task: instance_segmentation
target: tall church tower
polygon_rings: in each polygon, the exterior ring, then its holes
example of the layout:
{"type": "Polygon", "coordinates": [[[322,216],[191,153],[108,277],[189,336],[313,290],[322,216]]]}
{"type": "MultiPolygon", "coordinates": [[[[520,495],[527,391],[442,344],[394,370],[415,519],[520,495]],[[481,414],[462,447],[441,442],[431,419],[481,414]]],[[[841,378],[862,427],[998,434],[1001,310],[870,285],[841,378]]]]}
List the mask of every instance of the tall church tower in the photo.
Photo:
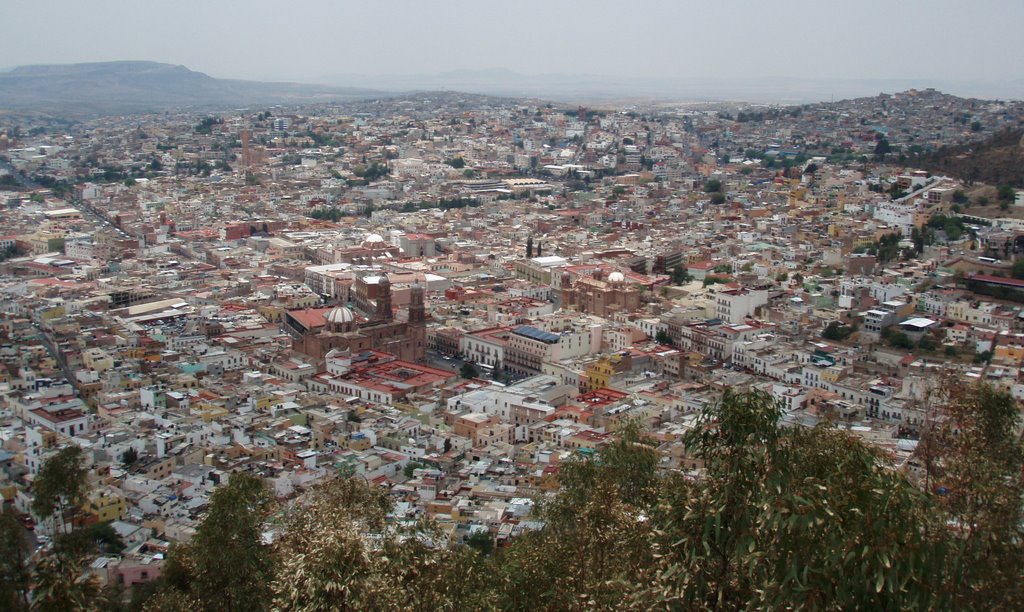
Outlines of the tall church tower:
{"type": "Polygon", "coordinates": [[[423,285],[415,283],[411,289],[408,313],[407,335],[414,360],[419,361],[424,361],[427,342],[426,332],[425,294],[423,285]]]}
{"type": "Polygon", "coordinates": [[[375,315],[375,320],[380,321],[389,321],[393,319],[392,306],[392,298],[390,282],[386,274],[382,274],[378,282],[378,286],[375,315]]]}
{"type": "Polygon", "coordinates": [[[408,321],[410,325],[424,325],[426,316],[425,311],[425,306],[424,289],[418,282],[412,286],[410,293],[410,304],[408,310],[408,321]]]}

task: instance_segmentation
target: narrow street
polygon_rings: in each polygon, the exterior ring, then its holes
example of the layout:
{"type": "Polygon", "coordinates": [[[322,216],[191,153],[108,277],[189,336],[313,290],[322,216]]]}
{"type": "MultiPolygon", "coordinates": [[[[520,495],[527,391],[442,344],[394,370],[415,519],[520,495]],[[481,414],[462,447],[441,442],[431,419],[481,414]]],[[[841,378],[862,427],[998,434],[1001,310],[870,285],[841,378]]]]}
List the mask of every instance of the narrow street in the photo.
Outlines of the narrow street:
{"type": "Polygon", "coordinates": [[[66,362],[61,356],[48,333],[43,329],[37,323],[33,322],[32,324],[36,331],[36,336],[46,348],[47,350],[60,367],[65,377],[75,390],[76,395],[80,394],[78,383],[66,362]]]}

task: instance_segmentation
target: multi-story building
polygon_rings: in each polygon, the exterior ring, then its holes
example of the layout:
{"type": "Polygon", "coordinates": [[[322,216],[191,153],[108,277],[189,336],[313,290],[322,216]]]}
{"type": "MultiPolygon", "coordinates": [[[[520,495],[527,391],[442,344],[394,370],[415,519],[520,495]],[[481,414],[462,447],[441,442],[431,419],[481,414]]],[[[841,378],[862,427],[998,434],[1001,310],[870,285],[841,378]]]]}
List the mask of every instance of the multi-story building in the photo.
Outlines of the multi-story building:
{"type": "Polygon", "coordinates": [[[493,327],[465,334],[459,344],[461,353],[466,361],[494,368],[499,368],[506,363],[505,355],[511,331],[509,327],[493,327]]]}
{"type": "Polygon", "coordinates": [[[508,337],[508,341],[505,351],[505,366],[512,372],[523,375],[531,375],[540,373],[544,362],[576,357],[588,354],[591,349],[592,334],[590,329],[571,329],[560,332],[545,331],[532,326],[521,326],[512,330],[508,337]]]}
{"type": "Polygon", "coordinates": [[[741,323],[755,315],[756,309],[768,303],[768,290],[734,289],[718,292],[715,297],[715,310],[717,318],[728,323],[741,323]]]}

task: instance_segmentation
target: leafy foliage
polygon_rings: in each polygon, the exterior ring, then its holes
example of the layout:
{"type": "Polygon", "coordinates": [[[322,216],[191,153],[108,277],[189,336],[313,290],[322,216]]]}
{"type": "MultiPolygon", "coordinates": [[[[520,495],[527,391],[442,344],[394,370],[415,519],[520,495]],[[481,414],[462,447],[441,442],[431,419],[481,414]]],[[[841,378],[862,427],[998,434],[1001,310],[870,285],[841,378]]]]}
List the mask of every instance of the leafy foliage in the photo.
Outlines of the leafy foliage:
{"type": "Polygon", "coordinates": [[[782,408],[765,392],[726,392],[719,403],[706,407],[684,440],[686,472],[659,470],[662,454],[636,423],[626,423],[596,455],[577,455],[558,463],[558,493],[539,499],[535,519],[543,526],[490,553],[491,535],[485,532],[466,546],[448,548],[444,531],[427,521],[395,520],[389,495],[359,478],[337,479],[294,501],[278,520],[279,536],[272,546],[258,543],[258,527],[267,510],[263,489],[237,475],[217,495],[191,547],[173,550],[164,571],[164,589],[146,605],[150,609],[277,609],[492,610],[619,609],[1021,609],[1024,605],[1024,511],[1024,460],[1016,401],[1008,394],[981,386],[947,390],[923,435],[917,459],[925,476],[921,484],[895,469],[886,455],[840,429],[780,427],[782,408]]]}
{"type": "Polygon", "coordinates": [[[368,166],[358,166],[353,169],[354,174],[365,181],[370,182],[384,177],[390,174],[390,168],[385,164],[381,164],[377,162],[373,162],[368,166]]]}
{"type": "Polygon", "coordinates": [[[215,117],[206,117],[199,122],[194,128],[195,133],[208,135],[211,134],[215,126],[219,126],[223,124],[223,119],[215,117]]]}
{"type": "Polygon", "coordinates": [[[88,490],[86,469],[83,463],[84,453],[81,448],[73,445],[62,449],[42,464],[33,484],[33,492],[32,511],[37,515],[44,518],[54,517],[58,531],[65,532],[69,530],[69,514],[83,502],[88,490]]]}
{"type": "Polygon", "coordinates": [[[927,227],[943,230],[950,241],[955,241],[960,239],[965,233],[967,229],[962,219],[958,216],[948,216],[941,214],[936,214],[931,217],[927,223],[927,227]]]}
{"type": "Polygon", "coordinates": [[[135,463],[139,459],[139,455],[137,451],[134,447],[129,447],[122,455],[121,459],[122,463],[126,466],[130,466],[135,463]]]}
{"type": "Polygon", "coordinates": [[[691,281],[692,277],[684,266],[678,264],[672,271],[672,284],[677,285],[682,285],[691,281]]]}
{"type": "Polygon", "coordinates": [[[147,606],[152,609],[171,609],[180,604],[189,609],[210,610],[266,610],[270,597],[269,583],[274,568],[269,549],[262,542],[262,523],[270,506],[271,498],[261,480],[256,476],[243,472],[232,475],[228,484],[219,488],[213,493],[207,513],[188,547],[176,550],[163,574],[165,587],[147,606]]]}
{"type": "Polygon", "coordinates": [[[1017,402],[1010,394],[985,385],[967,387],[948,384],[943,390],[946,396],[944,417],[934,422],[924,436],[921,453],[927,472],[927,488],[942,492],[936,498],[955,535],[950,552],[945,559],[948,595],[954,607],[984,609],[1022,609],[1024,605],[1024,516],[1024,446],[1019,435],[1021,418],[1017,402]]]}
{"type": "Polygon", "coordinates": [[[414,212],[418,210],[437,209],[445,210],[456,209],[460,209],[468,207],[479,207],[482,203],[479,199],[473,198],[466,198],[456,197],[452,198],[442,198],[435,202],[421,202],[417,203],[411,202],[404,203],[401,212],[414,212]]]}
{"type": "Polygon", "coordinates": [[[825,328],[822,333],[822,338],[834,341],[842,341],[848,338],[856,330],[851,326],[844,325],[836,321],[831,321],[825,328]]]}
{"type": "Polygon", "coordinates": [[[62,552],[44,557],[35,567],[31,607],[32,611],[45,611],[62,612],[68,610],[86,610],[99,609],[102,603],[101,598],[102,590],[95,576],[83,572],[84,557],[62,552]]]}
{"type": "Polygon", "coordinates": [[[482,602],[470,605],[475,595],[483,592],[483,576],[476,568],[477,553],[467,550],[452,554],[427,544],[436,535],[427,525],[415,525],[405,529],[391,527],[384,521],[392,502],[381,490],[372,488],[359,478],[335,481],[319,489],[304,503],[293,509],[285,519],[286,531],[277,545],[280,562],[272,585],[274,609],[325,610],[350,609],[422,610],[455,609],[457,601],[476,609],[482,602]]]}
{"type": "Polygon", "coordinates": [[[18,519],[10,509],[4,508],[0,516],[0,608],[7,610],[20,610],[27,609],[31,574],[29,564],[31,549],[27,532],[18,519]]]}
{"type": "Polygon", "coordinates": [[[675,608],[884,608],[930,604],[932,595],[926,588],[912,588],[929,576],[922,564],[928,546],[922,530],[921,494],[899,475],[886,468],[877,453],[841,432],[825,429],[779,429],[780,408],[763,393],[735,394],[728,391],[719,405],[702,413],[700,425],[686,438],[690,449],[704,464],[707,474],[698,484],[676,476],[660,509],[659,523],[665,525],[658,540],[660,570],[653,584],[641,590],[633,602],[656,601],[675,608]],[[918,555],[904,555],[910,546],[921,549],[918,555]]]}

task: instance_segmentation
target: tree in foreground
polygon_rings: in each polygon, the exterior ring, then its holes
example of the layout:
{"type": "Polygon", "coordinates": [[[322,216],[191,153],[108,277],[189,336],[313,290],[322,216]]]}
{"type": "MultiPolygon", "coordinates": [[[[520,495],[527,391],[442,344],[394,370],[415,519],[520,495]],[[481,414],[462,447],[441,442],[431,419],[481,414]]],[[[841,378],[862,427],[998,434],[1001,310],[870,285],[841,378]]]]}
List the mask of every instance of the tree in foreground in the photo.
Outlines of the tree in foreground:
{"type": "Polygon", "coordinates": [[[960,388],[943,400],[943,418],[926,429],[920,448],[928,480],[921,488],[892,466],[889,457],[840,429],[782,427],[780,406],[767,394],[726,392],[720,402],[705,409],[685,440],[686,462],[703,466],[699,474],[660,471],[661,453],[635,424],[626,424],[593,456],[576,455],[558,464],[559,492],[538,499],[537,522],[544,525],[486,556],[470,546],[451,548],[443,531],[426,521],[400,522],[389,516],[391,497],[361,479],[337,479],[297,499],[281,517],[280,536],[271,547],[259,543],[260,526],[266,515],[266,491],[238,476],[214,495],[209,513],[190,546],[172,551],[162,577],[166,589],[146,606],[151,609],[447,610],[630,609],[1024,609],[1022,541],[1022,454],[1017,404],[1010,396],[987,387],[960,388]]]}
{"type": "Polygon", "coordinates": [[[45,519],[54,518],[54,534],[67,534],[72,528],[72,515],[85,499],[88,492],[87,471],[83,463],[83,450],[76,446],[69,446],[62,449],[43,463],[33,482],[32,490],[33,496],[31,507],[33,512],[38,516],[45,519]]]}
{"type": "Polygon", "coordinates": [[[96,578],[85,572],[87,562],[97,553],[97,535],[102,535],[104,531],[102,526],[77,531],[73,529],[75,515],[89,493],[88,473],[84,463],[84,451],[76,446],[68,446],[57,452],[43,463],[33,482],[32,512],[44,519],[53,519],[53,550],[39,561],[34,568],[31,610],[46,610],[88,609],[101,605],[103,601],[101,588],[96,578]]]}
{"type": "Polygon", "coordinates": [[[262,542],[263,525],[272,500],[261,478],[244,472],[232,474],[228,483],[214,491],[206,514],[188,546],[176,549],[169,557],[162,577],[163,587],[147,604],[147,609],[158,610],[190,609],[252,612],[269,608],[270,596],[269,584],[273,574],[273,564],[269,547],[262,542]]]}
{"type": "Polygon", "coordinates": [[[560,493],[540,505],[540,517],[547,524],[543,530],[520,537],[497,558],[499,565],[498,599],[504,609],[519,610],[591,608],[615,608],[640,584],[648,581],[653,562],[651,546],[652,525],[649,519],[658,496],[660,478],[657,474],[658,454],[652,442],[644,437],[634,422],[622,427],[616,440],[604,447],[597,458],[576,457],[561,464],[559,470],[560,493]]]}
{"type": "Polygon", "coordinates": [[[928,608],[941,604],[935,597],[937,550],[926,535],[936,520],[927,511],[924,495],[886,465],[880,454],[840,431],[827,429],[779,429],[780,409],[771,397],[759,392],[740,394],[727,392],[720,403],[704,412],[697,427],[686,439],[691,454],[705,465],[705,475],[696,482],[675,475],[667,484],[656,521],[661,526],[656,541],[659,571],[654,581],[635,593],[631,601],[637,609],[654,604],[692,609],[820,609],[857,609],[928,608]]]}
{"type": "Polygon", "coordinates": [[[31,551],[30,543],[26,529],[10,509],[4,508],[0,515],[0,609],[9,610],[26,610],[29,604],[30,572],[29,559],[31,551]]]}
{"type": "Polygon", "coordinates": [[[944,584],[953,607],[964,609],[1024,609],[1024,457],[1024,444],[1021,439],[1021,417],[1018,402],[1008,393],[983,384],[969,386],[946,384],[941,389],[942,411],[924,434],[919,450],[927,472],[927,487],[936,493],[934,497],[947,521],[947,532],[952,536],[950,549],[945,559],[947,579],[944,584]]]}
{"type": "Polygon", "coordinates": [[[394,525],[385,520],[392,504],[384,491],[372,487],[361,478],[337,479],[317,489],[291,509],[284,520],[284,531],[276,546],[279,563],[272,585],[274,608],[294,610],[336,610],[363,609],[424,611],[493,608],[484,585],[483,557],[469,547],[454,551],[434,544],[443,542],[441,535],[428,524],[394,525]]]}
{"type": "Polygon", "coordinates": [[[31,610],[61,612],[69,610],[90,610],[101,609],[104,605],[102,588],[94,576],[84,572],[84,556],[72,554],[66,551],[59,551],[41,558],[34,570],[31,610]]]}

